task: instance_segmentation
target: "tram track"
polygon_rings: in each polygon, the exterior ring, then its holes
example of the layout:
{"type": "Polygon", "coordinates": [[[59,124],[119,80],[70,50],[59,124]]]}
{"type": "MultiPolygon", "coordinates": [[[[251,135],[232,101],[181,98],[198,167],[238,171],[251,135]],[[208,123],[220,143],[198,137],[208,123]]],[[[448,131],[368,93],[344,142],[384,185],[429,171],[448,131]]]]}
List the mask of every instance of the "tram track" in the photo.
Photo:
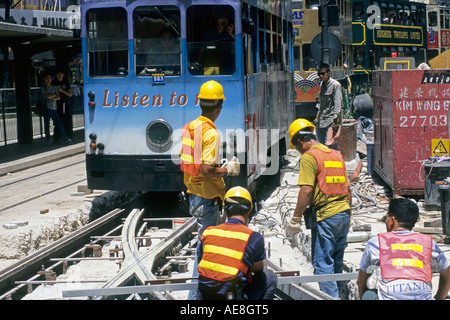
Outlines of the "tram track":
{"type": "MultiPolygon", "coordinates": [[[[33,291],[33,287],[37,285],[47,285],[61,283],[77,283],[104,282],[106,287],[133,283],[142,279],[156,279],[150,268],[146,267],[139,258],[139,248],[146,244],[151,244],[152,240],[158,239],[162,244],[144,254],[144,260],[157,261],[160,266],[154,268],[154,272],[161,275],[171,269],[163,266],[167,261],[164,256],[176,254],[174,247],[180,248],[179,240],[189,234],[182,229],[171,236],[150,237],[143,234],[147,229],[145,220],[149,221],[141,215],[148,204],[145,194],[127,203],[123,208],[115,209],[95,220],[73,233],[30,255],[0,272],[0,300],[18,300],[33,291]],[[68,280],[56,280],[57,276],[65,273],[70,263],[78,263],[82,261],[100,261],[102,260],[116,261],[120,263],[120,272],[110,279],[104,279],[84,280],[80,279],[68,280]],[[107,243],[119,239],[122,244],[114,257],[98,257],[95,247],[101,248],[107,243]],[[132,270],[132,276],[124,276],[128,270],[132,270]],[[135,227],[141,222],[140,228],[135,227]],[[137,269],[138,277],[134,276],[137,269]]],[[[193,219],[189,224],[192,231],[197,227],[193,219]]],[[[155,218],[149,220],[159,221],[171,220],[171,218],[155,218]]],[[[109,250],[114,253],[114,248],[109,250]]]]}
{"type": "Polygon", "coordinates": [[[86,178],[84,172],[84,164],[83,155],[78,154],[71,157],[68,157],[55,162],[49,163],[24,171],[15,173],[9,176],[2,177],[2,183],[0,185],[2,204],[0,207],[0,213],[20,207],[22,205],[32,203],[33,201],[41,199],[46,196],[51,196],[64,189],[69,188],[78,184],[86,184],[86,178]],[[69,179],[67,175],[68,172],[72,172],[69,179]],[[22,190],[27,192],[18,192],[18,190],[22,190]]]}
{"type": "Polygon", "coordinates": [[[84,227],[58,240],[46,247],[30,255],[0,272],[0,300],[17,300],[22,298],[25,294],[30,293],[31,288],[22,283],[16,286],[16,281],[33,281],[43,277],[46,279],[45,274],[50,274],[57,271],[63,267],[63,261],[58,261],[54,264],[51,259],[63,256],[72,257],[82,254],[85,243],[91,243],[90,235],[94,233],[98,234],[107,229],[113,230],[112,225],[116,225],[120,222],[120,218],[127,213],[122,209],[116,209],[88,224],[84,227]],[[73,250],[74,247],[81,247],[81,249],[73,250]]]}
{"type": "Polygon", "coordinates": [[[0,208],[0,213],[19,206],[24,204],[35,200],[40,198],[44,196],[50,195],[54,193],[70,187],[81,183],[86,181],[86,179],[81,179],[70,183],[59,186],[43,193],[41,193],[32,197],[24,199],[25,200],[15,202],[15,203],[5,207],[0,208]]]}
{"type": "MultiPolygon", "coordinates": [[[[196,220],[191,217],[174,216],[160,208],[154,200],[160,196],[144,194],[139,197],[89,223],[78,230],[60,239],[0,272],[0,300],[82,299],[99,300],[185,300],[189,290],[196,287],[191,277],[196,244],[196,220]],[[56,296],[45,292],[51,289],[60,293],[56,296]],[[182,222],[180,227],[174,227],[175,221],[182,222]]],[[[285,278],[280,278],[280,284],[276,296],[277,300],[295,299],[300,300],[326,300],[330,298],[307,284],[292,284],[285,278]]],[[[269,259],[267,266],[283,277],[283,270],[269,259]]]]}

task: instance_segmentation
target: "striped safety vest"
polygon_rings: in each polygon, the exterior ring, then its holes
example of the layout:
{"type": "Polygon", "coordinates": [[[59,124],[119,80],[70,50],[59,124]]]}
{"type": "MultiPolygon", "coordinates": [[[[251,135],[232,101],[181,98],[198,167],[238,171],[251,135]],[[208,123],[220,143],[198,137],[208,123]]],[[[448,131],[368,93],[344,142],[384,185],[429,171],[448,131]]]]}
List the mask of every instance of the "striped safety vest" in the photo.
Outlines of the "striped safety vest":
{"type": "Polygon", "coordinates": [[[217,226],[208,227],[202,234],[201,239],[203,250],[202,258],[198,266],[198,273],[205,277],[219,281],[232,281],[238,274],[240,270],[247,276],[249,271],[249,267],[243,263],[242,259],[250,237],[253,231],[249,228],[241,224],[229,224],[225,223],[217,226]]]}
{"type": "Polygon", "coordinates": [[[202,139],[203,135],[207,130],[212,129],[216,129],[214,125],[210,122],[196,119],[185,125],[182,129],[182,139],[181,162],[180,166],[182,171],[189,174],[193,176],[197,176],[199,174],[202,161],[202,139]]]}
{"type": "Polygon", "coordinates": [[[328,152],[323,151],[316,148],[312,148],[306,152],[310,153],[315,159],[318,165],[318,172],[317,176],[319,188],[323,194],[347,194],[349,185],[348,179],[345,168],[345,162],[341,153],[338,151],[332,149],[328,152]]]}
{"type": "Polygon", "coordinates": [[[380,253],[380,264],[382,275],[384,279],[401,279],[418,280],[426,282],[430,282],[432,278],[431,260],[433,243],[431,236],[415,233],[405,235],[401,235],[391,232],[378,234],[380,253]]]}

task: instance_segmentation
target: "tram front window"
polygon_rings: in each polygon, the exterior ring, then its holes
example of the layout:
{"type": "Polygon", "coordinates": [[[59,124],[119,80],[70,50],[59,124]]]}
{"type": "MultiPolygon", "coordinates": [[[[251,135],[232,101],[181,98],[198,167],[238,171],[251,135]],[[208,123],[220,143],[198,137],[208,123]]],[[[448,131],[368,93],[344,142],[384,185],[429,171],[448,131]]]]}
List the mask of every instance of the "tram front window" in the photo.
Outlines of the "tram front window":
{"type": "Polygon", "coordinates": [[[235,46],[235,33],[234,10],[231,6],[225,5],[200,5],[189,7],[186,14],[187,34],[187,55],[189,72],[194,75],[230,75],[234,73],[236,69],[235,46]]]}
{"type": "Polygon", "coordinates": [[[168,76],[176,76],[181,74],[180,10],[175,6],[143,6],[135,9],[133,13],[133,21],[135,64],[135,72],[138,77],[146,77],[151,76],[156,73],[168,76]]]}
{"type": "Polygon", "coordinates": [[[126,11],[122,8],[101,8],[97,9],[90,9],[87,13],[87,40],[88,62],[88,72],[91,77],[99,77],[112,76],[123,77],[127,75],[129,67],[128,62],[128,44],[126,11]]]}

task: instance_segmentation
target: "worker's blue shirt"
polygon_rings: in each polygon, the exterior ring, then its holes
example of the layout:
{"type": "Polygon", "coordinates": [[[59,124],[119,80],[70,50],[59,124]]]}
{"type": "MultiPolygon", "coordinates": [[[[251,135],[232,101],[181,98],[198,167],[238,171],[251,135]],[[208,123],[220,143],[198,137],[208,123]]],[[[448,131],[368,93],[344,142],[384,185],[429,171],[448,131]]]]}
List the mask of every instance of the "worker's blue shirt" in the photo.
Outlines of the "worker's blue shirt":
{"type": "MultiPolygon", "coordinates": [[[[243,262],[251,269],[254,263],[264,260],[266,256],[264,241],[263,236],[257,232],[253,232],[250,237],[243,256],[243,262]]],[[[211,293],[216,293],[220,295],[225,294],[232,289],[235,283],[238,283],[244,287],[248,280],[240,271],[235,281],[223,282],[207,278],[199,274],[199,285],[198,283],[199,290],[205,291],[211,293]]],[[[225,224],[246,224],[238,219],[234,218],[230,218],[225,224]]],[[[198,258],[200,262],[203,252],[203,247],[199,245],[197,254],[198,258]]]]}

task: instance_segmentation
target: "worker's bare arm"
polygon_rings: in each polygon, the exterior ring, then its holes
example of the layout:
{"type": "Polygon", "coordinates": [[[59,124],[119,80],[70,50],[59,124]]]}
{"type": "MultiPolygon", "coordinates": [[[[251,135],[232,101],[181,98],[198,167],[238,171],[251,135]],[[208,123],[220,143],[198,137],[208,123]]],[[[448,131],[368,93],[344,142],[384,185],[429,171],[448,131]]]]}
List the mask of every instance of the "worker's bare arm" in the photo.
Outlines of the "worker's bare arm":
{"type": "Polygon", "coordinates": [[[449,266],[446,270],[440,273],[438,289],[436,293],[435,298],[437,300],[444,300],[446,297],[450,289],[450,268],[449,266]]]}
{"type": "Polygon", "coordinates": [[[202,175],[206,177],[222,177],[226,175],[227,174],[227,170],[226,167],[218,167],[210,165],[204,164],[202,164],[200,168],[202,175]]]}
{"type": "Polygon", "coordinates": [[[367,289],[367,280],[371,274],[363,271],[359,270],[357,282],[359,296],[360,298],[361,299],[364,293],[367,289]]]}

